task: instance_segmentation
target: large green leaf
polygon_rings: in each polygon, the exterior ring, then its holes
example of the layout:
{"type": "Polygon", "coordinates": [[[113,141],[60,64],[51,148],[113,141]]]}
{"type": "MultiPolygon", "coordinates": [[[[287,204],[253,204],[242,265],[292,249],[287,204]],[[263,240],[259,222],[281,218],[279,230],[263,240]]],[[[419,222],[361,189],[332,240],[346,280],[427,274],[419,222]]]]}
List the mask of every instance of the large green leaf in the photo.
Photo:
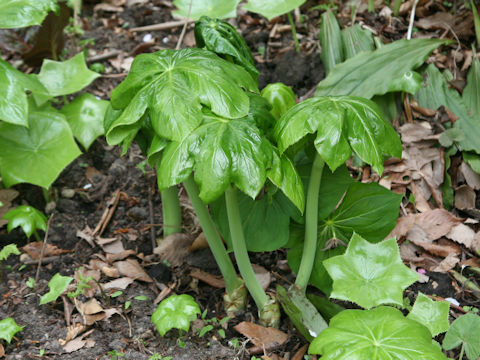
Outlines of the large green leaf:
{"type": "Polygon", "coordinates": [[[41,297],[40,302],[40,306],[47,303],[56,301],[60,295],[65,292],[69,284],[73,281],[73,277],[63,276],[59,273],[56,273],[51,279],[48,284],[49,291],[41,297]]]}
{"type": "Polygon", "coordinates": [[[274,17],[282,15],[291,11],[297,7],[301,6],[307,0],[248,0],[247,4],[243,6],[243,9],[256,13],[258,13],[264,16],[269,20],[273,19],[274,17]]]}
{"type": "Polygon", "coordinates": [[[24,126],[28,126],[28,103],[25,91],[27,90],[39,92],[47,92],[34,75],[26,75],[12,67],[11,65],[1,59],[0,60],[0,119],[9,123],[24,126]]]}
{"type": "Polygon", "coordinates": [[[15,227],[21,227],[24,233],[29,237],[37,230],[41,230],[46,231],[47,227],[47,219],[45,215],[40,211],[31,206],[27,205],[21,205],[11,210],[4,215],[2,219],[8,220],[8,224],[7,228],[8,232],[12,231],[15,227]]]}
{"type": "Polygon", "coordinates": [[[143,54],[136,57],[132,65],[129,75],[112,93],[111,100],[113,108],[118,109],[126,108],[112,123],[106,135],[109,144],[119,144],[134,131],[140,128],[136,125],[147,110],[153,127],[159,136],[173,140],[180,141],[202,122],[202,104],[210,108],[214,113],[227,118],[238,118],[247,115],[249,110],[249,99],[243,89],[257,91],[257,86],[247,71],[237,65],[227,62],[216,55],[206,50],[189,48],[177,51],[171,50],[165,50],[150,54],[143,54]]]}
{"type": "Polygon", "coordinates": [[[477,360],[480,356],[480,340],[479,336],[480,332],[480,316],[470,313],[464,314],[466,315],[461,316],[454,321],[446,334],[442,345],[445,350],[451,350],[461,345],[464,346],[466,354],[469,360],[477,360]]]}
{"type": "Polygon", "coordinates": [[[433,342],[429,330],[415,321],[405,318],[399,310],[383,306],[372,310],[346,310],[333,317],[330,323],[330,327],[324,330],[311,344],[309,348],[309,354],[322,354],[321,360],[447,360],[446,356],[442,353],[438,345],[433,342]]]}
{"type": "Polygon", "coordinates": [[[233,26],[226,22],[219,19],[212,19],[203,15],[195,24],[194,33],[197,47],[206,49],[224,57],[233,59],[234,63],[243,67],[247,70],[255,80],[259,74],[254,62],[251,52],[242,36],[237,31],[233,26]]]}
{"type": "Polygon", "coordinates": [[[197,315],[201,313],[199,306],[195,301],[192,296],[184,294],[180,295],[173,295],[162,301],[152,315],[151,319],[161,336],[164,336],[170,329],[175,328],[186,331],[189,331],[190,323],[196,319],[197,315]]]}
{"type": "Polygon", "coordinates": [[[326,74],[330,73],[330,70],[334,68],[338,64],[344,61],[344,57],[340,27],[333,11],[329,9],[321,15],[321,21],[319,37],[321,48],[321,52],[320,57],[325,68],[326,74]]]}
{"type": "MultiPolygon", "coordinates": [[[[315,94],[318,96],[335,95],[348,95],[361,96],[369,99],[376,95],[380,95],[392,90],[389,84],[396,79],[401,78],[403,74],[420,66],[434,49],[447,42],[445,40],[431,39],[413,39],[411,40],[399,40],[373,51],[362,52],[340,64],[323,80],[319,84],[315,94]]],[[[400,88],[395,91],[409,91],[400,88]]]]}
{"type": "Polygon", "coordinates": [[[451,80],[451,75],[446,71],[443,75],[440,71],[434,64],[429,64],[423,75],[425,80],[423,85],[416,95],[416,98],[420,106],[436,110],[439,106],[444,106],[449,109],[452,113],[459,117],[455,122],[454,127],[460,129],[464,135],[463,139],[458,141],[461,150],[474,151],[480,155],[480,143],[478,140],[480,137],[480,116],[473,117],[469,114],[467,106],[459,93],[448,85],[447,80],[451,80]]]}
{"type": "Polygon", "coordinates": [[[196,0],[174,0],[173,4],[179,9],[173,12],[174,14],[185,18],[187,17],[189,8],[191,2],[191,9],[189,17],[190,19],[197,20],[202,16],[208,16],[214,18],[231,18],[236,17],[236,10],[240,0],[204,0],[200,1],[196,0]]]}
{"type": "Polygon", "coordinates": [[[71,94],[79,91],[90,84],[90,83],[101,75],[96,72],[92,71],[87,68],[83,51],[70,59],[62,62],[45,59],[42,65],[38,78],[45,87],[51,96],[58,96],[71,94]]]}
{"type": "Polygon", "coordinates": [[[57,0],[1,0],[0,5],[0,28],[18,28],[36,25],[40,25],[50,10],[53,11],[57,9],[57,0]]]}
{"type": "MultiPolygon", "coordinates": [[[[395,227],[402,196],[388,190],[375,183],[369,184],[353,183],[348,189],[340,205],[327,218],[320,219],[318,230],[318,237],[315,261],[310,281],[315,286],[327,294],[331,291],[331,279],[325,269],[323,261],[333,256],[344,254],[345,248],[342,244],[347,244],[354,232],[374,243],[382,240],[395,227]]],[[[289,264],[293,271],[298,271],[303,249],[303,229],[298,231],[287,257],[289,264]]]]}
{"type": "Polygon", "coordinates": [[[468,73],[467,80],[467,84],[464,89],[462,95],[465,103],[473,118],[477,120],[477,124],[480,120],[480,60],[474,55],[471,67],[468,73]]]}
{"type": "Polygon", "coordinates": [[[308,134],[316,133],[315,146],[319,154],[332,170],[344,163],[354,152],[361,159],[372,166],[380,175],[383,171],[383,155],[387,154],[400,157],[402,149],[401,143],[397,133],[383,118],[376,104],[370,100],[358,97],[348,96],[339,96],[337,97],[319,97],[308,99],[292,107],[277,123],[274,130],[274,134],[278,142],[280,151],[283,151],[303,138],[308,134]]]}
{"type": "MultiPolygon", "coordinates": [[[[295,208],[281,192],[277,191],[274,195],[264,194],[262,198],[255,200],[243,194],[239,194],[238,203],[247,249],[253,252],[273,251],[282,247],[288,242],[289,236],[290,215],[295,212],[295,208]]],[[[222,197],[210,204],[210,208],[214,219],[223,237],[231,250],[231,237],[228,220],[226,206],[224,197],[222,197]]]]}
{"type": "Polygon", "coordinates": [[[419,292],[416,300],[412,309],[408,314],[407,318],[414,320],[427,327],[433,336],[435,336],[448,330],[449,326],[449,313],[450,303],[446,301],[435,301],[423,294],[419,292]]]}
{"type": "Polygon", "coordinates": [[[372,33],[368,30],[361,28],[359,24],[354,24],[353,26],[345,28],[341,32],[342,43],[343,51],[345,59],[349,59],[353,57],[362,51],[372,51],[374,48],[372,33]]]}
{"type": "Polygon", "coordinates": [[[76,144],[71,130],[63,115],[54,112],[38,111],[29,113],[29,128],[0,122],[0,169],[5,186],[11,186],[15,184],[25,182],[48,188],[64,168],[81,153],[76,144]]]}
{"type": "Polygon", "coordinates": [[[265,98],[272,106],[271,113],[277,120],[292,107],[296,104],[295,98],[296,98],[295,94],[292,89],[288,86],[282,83],[271,83],[266,86],[261,92],[261,96],[265,98]]]}
{"type": "Polygon", "coordinates": [[[18,325],[14,320],[14,319],[10,317],[8,318],[2,319],[0,322],[0,339],[4,340],[8,343],[10,343],[14,335],[18,332],[23,330],[23,327],[18,325]]]}
{"type": "Polygon", "coordinates": [[[418,281],[419,277],[415,272],[404,265],[400,257],[399,249],[395,237],[373,245],[355,233],[350,241],[345,254],[329,258],[322,263],[333,280],[332,290],[330,297],[353,302],[367,309],[380,305],[389,304],[403,305],[403,291],[414,282],[418,281]]]}
{"type": "Polygon", "coordinates": [[[65,116],[71,128],[74,135],[77,139],[87,150],[96,138],[104,133],[104,128],[103,126],[104,118],[109,102],[107,101],[98,99],[90,93],[84,93],[79,96],[73,101],[62,108],[61,111],[65,116]]]}

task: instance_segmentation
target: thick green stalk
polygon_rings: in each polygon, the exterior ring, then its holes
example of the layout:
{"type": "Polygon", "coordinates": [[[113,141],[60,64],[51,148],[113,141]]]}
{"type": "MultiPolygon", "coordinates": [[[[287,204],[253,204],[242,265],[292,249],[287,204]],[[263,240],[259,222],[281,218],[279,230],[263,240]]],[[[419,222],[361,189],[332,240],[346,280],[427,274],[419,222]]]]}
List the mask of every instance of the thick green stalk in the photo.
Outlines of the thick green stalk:
{"type": "Polygon", "coordinates": [[[232,294],[239,287],[244,285],[241,280],[237,275],[235,269],[231,260],[227,253],[223,243],[218,233],[214,223],[205,205],[199,196],[199,191],[192,175],[184,183],[184,185],[197,216],[210,248],[216,260],[226,284],[227,293],[232,294]]]}
{"type": "Polygon", "coordinates": [[[288,12],[287,15],[289,22],[290,22],[292,34],[295,46],[296,51],[299,53],[300,53],[300,48],[296,30],[295,24],[292,16],[290,12],[288,12]]]}
{"type": "Polygon", "coordinates": [[[231,236],[232,246],[240,273],[244,281],[246,286],[254,300],[260,312],[263,310],[270,300],[261,286],[257,278],[256,277],[251,264],[249,258],[244,236],[238,204],[237,193],[236,187],[230,185],[225,192],[226,206],[231,236]]]}
{"type": "Polygon", "coordinates": [[[307,193],[305,217],[305,238],[302,256],[300,265],[295,284],[301,288],[303,292],[305,292],[313,267],[315,257],[317,242],[318,214],[318,202],[319,192],[324,164],[323,160],[317,152],[312,166],[307,193]]]}
{"type": "Polygon", "coordinates": [[[402,0],[394,0],[393,9],[394,16],[398,16],[399,15],[399,11],[402,3],[402,0]]]}
{"type": "Polygon", "coordinates": [[[165,237],[172,234],[181,232],[182,228],[182,222],[181,209],[178,195],[178,191],[177,186],[173,186],[161,191],[161,192],[163,219],[164,228],[163,226],[163,233],[165,237]]]}

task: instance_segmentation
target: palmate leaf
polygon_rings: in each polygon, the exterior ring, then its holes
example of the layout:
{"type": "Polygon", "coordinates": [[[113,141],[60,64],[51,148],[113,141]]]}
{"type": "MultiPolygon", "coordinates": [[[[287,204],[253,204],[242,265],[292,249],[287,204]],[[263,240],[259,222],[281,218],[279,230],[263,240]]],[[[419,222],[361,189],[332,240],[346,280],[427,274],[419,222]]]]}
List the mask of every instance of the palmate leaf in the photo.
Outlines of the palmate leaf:
{"type": "Polygon", "coordinates": [[[429,330],[415,321],[405,318],[399,310],[389,307],[382,306],[371,310],[345,310],[332,318],[329,325],[311,344],[309,348],[309,353],[322,355],[321,360],[436,360],[447,360],[446,356],[442,353],[438,345],[433,342],[429,330]]]}
{"type": "Polygon", "coordinates": [[[143,54],[136,57],[127,78],[112,92],[111,102],[114,109],[124,109],[120,116],[114,120],[106,134],[107,140],[110,144],[118,144],[140,128],[136,125],[147,110],[154,130],[160,136],[170,140],[180,141],[202,122],[202,105],[209,107],[214,113],[226,118],[238,118],[247,115],[249,110],[249,99],[244,90],[257,91],[257,86],[246,70],[239,66],[228,62],[206,50],[189,48],[177,51],[165,50],[150,54],[143,54]]]}
{"type": "Polygon", "coordinates": [[[175,141],[170,142],[164,150],[157,168],[159,189],[162,190],[184,181],[193,171],[195,180],[199,186],[201,199],[207,203],[211,202],[221,196],[229,184],[233,183],[248,196],[255,198],[269,177],[293,202],[302,212],[304,201],[302,184],[293,166],[288,166],[286,161],[274,163],[274,158],[278,157],[273,146],[262,134],[256,125],[255,120],[248,116],[240,119],[225,119],[205,110],[203,117],[203,123],[189,135],[179,142],[175,141]]]}
{"type": "Polygon", "coordinates": [[[48,12],[56,10],[58,5],[56,0],[2,0],[0,3],[0,28],[18,28],[41,24],[44,18],[47,16],[48,12]]]}
{"type": "Polygon", "coordinates": [[[232,25],[219,19],[213,19],[203,15],[195,24],[194,33],[197,47],[204,48],[217,54],[232,58],[235,63],[245,68],[255,80],[259,74],[254,62],[252,55],[248,46],[243,38],[232,25]]]}
{"type": "Polygon", "coordinates": [[[287,13],[302,5],[307,0],[248,0],[247,4],[243,6],[243,9],[256,13],[258,13],[270,20],[277,16],[279,16],[287,13]]]}
{"type": "Polygon", "coordinates": [[[363,52],[352,58],[336,66],[335,70],[330,72],[328,76],[319,83],[315,95],[320,96],[344,95],[361,96],[369,99],[376,95],[381,95],[391,91],[408,91],[408,89],[391,87],[391,82],[398,78],[400,78],[406,73],[422,65],[428,56],[434,49],[449,41],[434,39],[413,39],[409,40],[399,40],[373,51],[363,52]]]}
{"type": "Polygon", "coordinates": [[[49,291],[41,297],[40,302],[40,306],[47,303],[56,301],[60,295],[66,291],[68,285],[73,281],[73,277],[63,276],[59,273],[56,273],[51,279],[48,283],[49,291]]]}
{"type": "Polygon", "coordinates": [[[2,319],[0,322],[0,339],[4,340],[8,343],[10,343],[15,334],[23,330],[23,327],[18,325],[14,320],[14,319],[10,317],[8,318],[2,319]]]}
{"type": "Polygon", "coordinates": [[[8,232],[12,231],[15,227],[21,227],[25,234],[29,237],[37,230],[41,230],[46,231],[47,225],[47,219],[45,215],[40,211],[31,206],[25,205],[21,205],[10,211],[6,213],[2,218],[9,221],[7,227],[8,232]]]}
{"type": "Polygon", "coordinates": [[[187,0],[174,0],[173,4],[179,9],[174,11],[174,15],[180,16],[185,18],[187,17],[189,8],[191,2],[191,9],[189,17],[190,19],[197,20],[202,16],[208,16],[214,18],[231,18],[236,17],[237,12],[236,10],[240,0],[204,0],[200,1],[194,0],[195,1],[187,0]]]}
{"type": "Polygon", "coordinates": [[[423,294],[419,292],[416,300],[411,311],[408,314],[407,318],[414,320],[427,327],[433,336],[435,336],[448,330],[449,326],[449,313],[450,303],[446,301],[435,301],[423,294]]]}
{"type": "MultiPolygon", "coordinates": [[[[345,250],[344,244],[347,244],[354,232],[372,242],[377,242],[383,239],[395,227],[402,196],[392,192],[375,183],[370,184],[354,183],[349,186],[344,182],[348,189],[340,205],[326,218],[320,219],[318,230],[318,237],[316,254],[310,282],[315,286],[327,294],[331,292],[331,279],[323,265],[323,261],[334,256],[343,254],[345,250]]],[[[298,271],[303,249],[303,229],[298,229],[294,233],[296,237],[291,239],[291,249],[287,256],[288,262],[293,271],[298,271]]],[[[319,203],[320,213],[324,214],[322,207],[333,209],[343,193],[340,189],[331,188],[336,195],[331,197],[329,202],[322,203],[322,196],[319,203]]]]}
{"type": "Polygon", "coordinates": [[[29,114],[29,128],[21,126],[0,122],[0,169],[5,186],[11,186],[15,184],[25,182],[48,188],[64,168],[81,153],[76,144],[71,130],[63,115],[52,111],[34,111],[29,114]]]}
{"type": "Polygon", "coordinates": [[[367,309],[384,304],[390,304],[403,305],[403,291],[410,285],[419,279],[416,273],[403,264],[395,238],[388,239],[377,244],[373,244],[365,240],[357,234],[353,234],[345,254],[326,259],[323,263],[327,271],[333,280],[333,285],[330,297],[353,302],[367,309]]]}
{"type": "Polygon", "coordinates": [[[35,92],[45,93],[46,90],[34,75],[28,75],[21,72],[12,67],[11,65],[1,59],[0,60],[0,120],[13,124],[25,126],[28,126],[28,103],[25,91],[28,90],[35,92]]]}
{"type": "Polygon", "coordinates": [[[274,134],[278,142],[279,150],[283,151],[303,138],[308,134],[316,134],[315,147],[322,158],[333,171],[347,160],[355,152],[360,159],[373,166],[371,167],[380,175],[383,171],[383,155],[387,154],[400,157],[402,148],[398,135],[390,124],[386,123],[375,103],[364,98],[349,96],[339,96],[337,97],[319,97],[308,99],[291,108],[277,123],[274,130],[274,134]]]}
{"type": "Polygon", "coordinates": [[[15,244],[10,244],[3,247],[0,252],[0,261],[6,260],[10,255],[21,255],[21,253],[18,249],[17,245],[15,244]]]}
{"type": "Polygon", "coordinates": [[[468,313],[462,316],[461,316],[454,321],[446,334],[442,345],[445,350],[450,350],[462,345],[464,346],[467,357],[470,360],[476,360],[480,355],[480,341],[479,337],[480,329],[480,318],[477,314],[468,313]]]}
{"type": "Polygon", "coordinates": [[[195,301],[192,296],[184,294],[180,295],[173,295],[162,301],[152,315],[151,319],[161,336],[164,336],[170,329],[175,328],[186,331],[189,331],[190,323],[196,319],[197,315],[201,313],[199,306],[195,301]]]}

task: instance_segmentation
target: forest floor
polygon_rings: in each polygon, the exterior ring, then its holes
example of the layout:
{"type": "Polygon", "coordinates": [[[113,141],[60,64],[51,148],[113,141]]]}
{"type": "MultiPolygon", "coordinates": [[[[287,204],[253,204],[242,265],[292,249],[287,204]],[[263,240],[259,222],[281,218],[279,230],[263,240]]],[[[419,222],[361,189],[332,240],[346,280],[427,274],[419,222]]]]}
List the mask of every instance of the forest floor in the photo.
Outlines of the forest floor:
{"type": "MultiPolygon", "coordinates": [[[[120,148],[108,146],[101,137],[82,155],[69,165],[54,184],[47,203],[41,189],[28,185],[16,186],[14,190],[0,190],[0,197],[12,198],[12,205],[27,203],[52,215],[47,238],[49,246],[42,263],[35,293],[26,283],[37,271],[39,248],[28,241],[18,228],[9,234],[0,222],[0,248],[13,242],[23,247],[24,256],[10,258],[4,265],[4,277],[0,285],[0,318],[11,317],[24,328],[4,350],[6,359],[135,359],[149,359],[154,353],[175,359],[249,359],[254,355],[268,359],[303,359],[307,343],[295,329],[287,317],[283,316],[280,328],[289,338],[283,344],[266,349],[247,350],[252,346],[248,338],[235,330],[234,326],[243,321],[256,322],[256,309],[252,301],[246,311],[225,322],[223,338],[220,325],[200,338],[196,330],[206,325],[206,320],[225,318],[220,301],[223,291],[217,277],[219,273],[209,249],[198,238],[201,231],[186,197],[182,197],[185,232],[176,238],[175,246],[164,247],[162,260],[152,253],[156,239],[162,237],[161,203],[154,170],[143,166],[145,158],[135,145],[122,157],[120,148]],[[101,311],[80,314],[67,296],[52,305],[38,307],[40,295],[48,291],[47,283],[57,272],[70,276],[94,276],[103,287],[108,299],[96,296],[101,311]],[[171,331],[161,338],[149,319],[158,303],[170,294],[191,294],[206,314],[203,320],[198,320],[187,335],[171,331]],[[119,288],[123,290],[119,296],[111,297],[119,288]]],[[[401,254],[406,264],[424,269],[422,281],[411,286],[406,293],[412,300],[419,292],[452,302],[451,316],[466,313],[466,306],[480,308],[479,295],[454,278],[454,271],[461,274],[464,264],[479,266],[480,260],[472,250],[480,241],[477,231],[480,217],[476,195],[480,187],[480,178],[459,158],[451,161],[452,188],[463,190],[455,194],[455,205],[467,202],[472,206],[455,207],[450,211],[435,208],[427,200],[440,189],[434,163],[442,157],[420,158],[431,165],[434,188],[428,188],[421,179],[411,176],[388,186],[406,194],[415,192],[417,203],[424,197],[423,220],[431,231],[441,223],[448,228],[428,248],[405,242],[401,254]],[[456,224],[454,217],[469,219],[466,226],[473,233],[470,245],[458,243],[458,237],[450,231],[456,224]]],[[[89,62],[102,62],[106,69],[106,73],[86,90],[108,101],[111,90],[123,80],[135,55],[175,47],[182,26],[157,31],[131,31],[132,28],[175,21],[171,2],[164,0],[117,0],[106,3],[85,3],[81,17],[87,45],[89,62]]],[[[320,2],[309,1],[301,7],[302,21],[296,24],[302,52],[296,53],[287,17],[279,17],[270,22],[260,16],[242,11],[231,21],[241,32],[252,52],[260,72],[260,89],[271,82],[282,82],[292,87],[300,100],[309,97],[326,74],[320,60],[318,39],[320,10],[308,11],[320,2]]],[[[432,54],[428,61],[454,72],[456,87],[463,87],[472,55],[473,21],[469,11],[459,6],[454,16],[449,3],[433,0],[420,2],[417,12],[416,36],[459,39],[460,44],[432,54]],[[441,24],[450,20],[451,31],[441,24]]],[[[380,3],[375,14],[368,13],[363,3],[358,7],[355,20],[386,42],[405,37],[412,0],[403,4],[399,18],[394,16],[380,3]]],[[[286,250],[251,254],[252,263],[262,266],[272,291],[277,283],[284,284],[295,279],[286,262],[286,250]]],[[[395,125],[401,133],[405,148],[426,148],[420,145],[426,135],[415,128],[400,128],[408,116],[402,111],[395,125]]],[[[413,114],[416,124],[432,122],[440,116],[446,116],[442,109],[429,116],[416,110],[413,114]]],[[[351,21],[351,7],[338,8],[337,19],[344,25],[351,21]]],[[[194,46],[193,24],[187,30],[182,47],[194,46]]],[[[79,50],[79,43],[69,39],[65,48],[72,54],[79,50]]],[[[399,224],[412,211],[406,196],[399,224]]],[[[83,300],[89,299],[89,291],[94,293],[98,285],[91,281],[83,300]]],[[[364,171],[362,181],[383,181],[364,171]]],[[[479,275],[462,274],[478,284],[479,275]]],[[[12,50],[5,53],[11,60],[19,55],[12,50]]],[[[398,226],[394,231],[401,239],[405,234],[398,226]]],[[[24,65],[25,69],[35,73],[39,68],[24,65]]],[[[439,135],[433,128],[431,136],[439,135]]]]}

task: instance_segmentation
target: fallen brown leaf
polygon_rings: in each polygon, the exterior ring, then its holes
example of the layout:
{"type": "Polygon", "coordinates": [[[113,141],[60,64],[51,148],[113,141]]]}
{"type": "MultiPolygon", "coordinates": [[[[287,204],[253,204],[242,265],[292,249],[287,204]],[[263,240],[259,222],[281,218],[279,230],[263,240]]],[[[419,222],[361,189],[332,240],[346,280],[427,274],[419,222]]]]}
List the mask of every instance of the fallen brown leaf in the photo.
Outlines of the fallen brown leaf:
{"type": "Polygon", "coordinates": [[[474,190],[468,185],[464,184],[455,189],[454,202],[455,207],[460,210],[474,209],[476,201],[476,195],[474,190]]]}
{"type": "Polygon", "coordinates": [[[472,249],[475,242],[475,237],[476,235],[474,230],[468,226],[464,224],[459,224],[454,226],[446,236],[448,238],[460,244],[461,244],[470,249],[472,249]]]}
{"type": "Polygon", "coordinates": [[[255,346],[248,349],[250,354],[257,354],[262,353],[265,351],[271,351],[278,347],[283,345],[288,339],[288,335],[281,331],[277,329],[273,328],[268,328],[249,322],[243,321],[235,326],[234,329],[238,332],[247,337],[255,346]]]}
{"type": "Polygon", "coordinates": [[[255,273],[255,275],[261,286],[262,286],[263,290],[266,290],[269,286],[272,280],[272,277],[269,271],[268,271],[263,267],[259,265],[255,264],[252,264],[252,267],[255,273]]]}
{"type": "Polygon", "coordinates": [[[0,344],[0,357],[6,356],[5,355],[5,350],[2,344],[0,344]]]}
{"type": "Polygon", "coordinates": [[[467,163],[463,162],[460,166],[460,171],[465,179],[466,183],[472,188],[475,190],[479,190],[480,188],[480,175],[475,172],[471,168],[467,163]]]}
{"type": "Polygon", "coordinates": [[[460,261],[457,255],[453,254],[449,254],[445,259],[441,261],[439,265],[431,271],[437,272],[441,272],[443,273],[447,272],[455,267],[459,262],[460,261]]]}
{"type": "Polygon", "coordinates": [[[118,253],[108,253],[106,254],[106,258],[109,263],[112,263],[118,260],[122,260],[132,255],[136,255],[137,254],[135,250],[129,249],[130,250],[125,250],[118,253]]]}
{"type": "Polygon", "coordinates": [[[154,282],[150,277],[140,265],[136,259],[128,259],[123,261],[118,261],[113,264],[118,270],[121,275],[137,280],[148,282],[154,282]]]}
{"type": "Polygon", "coordinates": [[[190,272],[190,276],[194,278],[202,281],[213,287],[221,289],[221,288],[225,288],[225,282],[221,276],[216,276],[204,271],[200,269],[195,268],[190,272]]]}
{"type": "Polygon", "coordinates": [[[291,359],[292,360],[303,360],[308,348],[308,344],[305,344],[299,349],[291,359]]]}
{"type": "Polygon", "coordinates": [[[188,252],[189,247],[192,243],[192,238],[188,235],[179,233],[175,233],[164,238],[160,243],[153,251],[153,252],[159,256],[161,260],[165,260],[169,262],[172,266],[180,266],[184,263],[184,258],[188,252]]]}
{"type": "MultiPolygon", "coordinates": [[[[22,248],[31,258],[37,260],[40,258],[41,250],[43,246],[43,242],[31,242],[26,245],[22,248]]],[[[66,253],[72,253],[74,250],[65,250],[61,249],[56,246],[47,243],[45,247],[44,257],[60,255],[66,253]]]]}
{"type": "Polygon", "coordinates": [[[104,290],[117,289],[125,290],[130,284],[134,282],[134,279],[127,277],[121,277],[123,278],[116,279],[102,285],[104,290]]]}
{"type": "Polygon", "coordinates": [[[59,339],[60,344],[63,346],[68,342],[74,339],[79,335],[83,333],[88,327],[85,325],[78,323],[67,327],[67,330],[66,337],[63,341],[63,339],[59,339]]]}

